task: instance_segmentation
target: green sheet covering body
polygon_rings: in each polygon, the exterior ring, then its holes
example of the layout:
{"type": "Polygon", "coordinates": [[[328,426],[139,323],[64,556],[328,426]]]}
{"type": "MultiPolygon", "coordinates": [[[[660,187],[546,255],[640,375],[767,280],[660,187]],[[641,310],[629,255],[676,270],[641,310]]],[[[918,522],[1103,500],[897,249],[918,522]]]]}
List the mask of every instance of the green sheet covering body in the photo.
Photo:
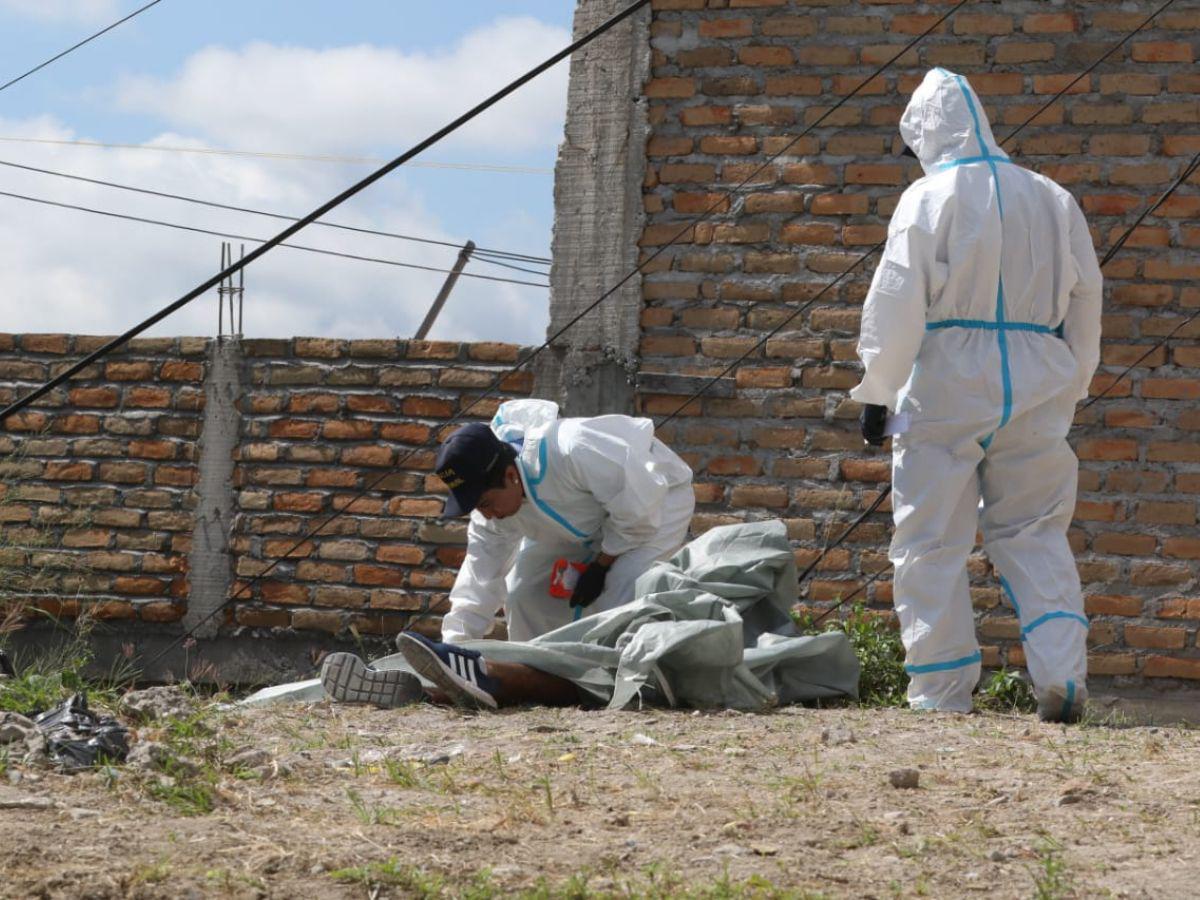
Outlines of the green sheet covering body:
{"type": "MultiPolygon", "coordinates": [[[[634,602],[593,616],[585,617],[527,642],[480,640],[462,644],[481,651],[487,659],[525,664],[573,682],[590,702],[615,709],[651,705],[752,710],[815,699],[857,696],[859,664],[845,635],[839,632],[801,637],[788,614],[797,596],[797,568],[783,522],[776,520],[715,528],[688,544],[670,559],[656,564],[637,581],[634,602]]],[[[378,668],[407,668],[401,656],[395,655],[373,662],[378,668]]],[[[301,700],[312,700],[312,682],[305,682],[301,700]]],[[[267,700],[287,698],[277,687],[267,700]]]]}

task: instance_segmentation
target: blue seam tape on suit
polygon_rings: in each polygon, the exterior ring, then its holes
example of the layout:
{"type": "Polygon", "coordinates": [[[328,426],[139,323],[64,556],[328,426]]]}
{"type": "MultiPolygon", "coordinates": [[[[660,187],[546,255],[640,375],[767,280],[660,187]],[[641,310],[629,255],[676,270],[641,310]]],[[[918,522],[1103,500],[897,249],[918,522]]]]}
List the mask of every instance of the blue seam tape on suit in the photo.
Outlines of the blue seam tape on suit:
{"type": "Polygon", "coordinates": [[[1069,719],[1075,696],[1075,684],[1074,680],[1068,680],[1067,685],[1067,693],[1065,698],[1060,717],[1065,721],[1069,719]]]}
{"type": "Polygon", "coordinates": [[[518,460],[528,486],[530,498],[535,504],[540,509],[548,516],[578,538],[586,541],[591,537],[573,526],[547,503],[538,497],[535,487],[544,480],[547,469],[547,453],[544,438],[539,445],[538,455],[539,459],[539,474],[536,480],[531,477],[522,462],[518,460]]]}
{"type": "Polygon", "coordinates": [[[943,662],[920,665],[905,665],[905,671],[911,675],[951,670],[964,667],[982,661],[982,655],[980,651],[976,651],[967,656],[954,660],[943,662]]]}
{"type": "MultiPolygon", "coordinates": [[[[1003,393],[1003,402],[1001,418],[997,431],[1011,420],[1013,401],[1012,384],[1005,325],[1004,292],[1002,271],[998,278],[996,308],[997,338],[1001,361],[1001,369],[1003,393]]],[[[989,167],[996,190],[1000,217],[1002,222],[1004,218],[1003,201],[996,163],[998,159],[1004,161],[1008,160],[993,155],[984,141],[981,124],[975,104],[962,76],[954,75],[955,79],[965,99],[973,121],[976,138],[981,154],[977,161],[986,163],[989,167]]],[[[994,435],[989,435],[981,444],[986,451],[994,435]]]]}
{"type": "Polygon", "coordinates": [[[995,322],[984,320],[954,319],[948,319],[929,323],[925,326],[927,331],[938,330],[949,328],[961,328],[994,331],[1018,331],[1050,334],[1062,337],[1062,325],[1054,327],[1034,323],[1012,322],[1007,321],[995,322]]]}
{"type": "Polygon", "coordinates": [[[1022,629],[1022,638],[1026,637],[1033,631],[1042,625],[1052,620],[1061,619],[1070,619],[1078,622],[1086,628],[1089,626],[1088,620],[1083,616],[1076,613],[1065,611],[1052,611],[1044,614],[1022,629]]]}

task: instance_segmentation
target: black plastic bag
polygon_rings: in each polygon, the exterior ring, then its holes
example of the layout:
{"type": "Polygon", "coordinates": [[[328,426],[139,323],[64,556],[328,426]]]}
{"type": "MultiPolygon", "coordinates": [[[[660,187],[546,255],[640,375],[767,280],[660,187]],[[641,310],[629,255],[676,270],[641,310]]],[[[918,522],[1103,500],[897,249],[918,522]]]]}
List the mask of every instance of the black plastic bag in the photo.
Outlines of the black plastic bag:
{"type": "Polygon", "coordinates": [[[86,693],[73,695],[52,709],[38,715],[33,720],[47,740],[47,752],[51,759],[69,771],[93,767],[99,762],[122,762],[129,751],[129,733],[127,728],[114,718],[98,716],[88,708],[86,693]]]}

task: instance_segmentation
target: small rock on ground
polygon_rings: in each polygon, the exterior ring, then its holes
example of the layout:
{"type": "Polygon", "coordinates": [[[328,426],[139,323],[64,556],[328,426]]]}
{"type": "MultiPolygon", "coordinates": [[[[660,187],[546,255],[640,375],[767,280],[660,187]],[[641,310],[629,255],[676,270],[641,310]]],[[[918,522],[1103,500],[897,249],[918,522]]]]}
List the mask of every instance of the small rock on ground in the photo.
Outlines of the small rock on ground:
{"type": "Polygon", "coordinates": [[[0,745],[26,741],[29,735],[37,732],[37,727],[33,721],[26,717],[14,712],[0,713],[0,745]]]}
{"type": "Polygon", "coordinates": [[[179,686],[167,685],[153,687],[128,693],[121,700],[119,706],[120,711],[140,721],[149,721],[175,717],[184,717],[192,712],[192,700],[179,686]]]}
{"type": "Polygon", "coordinates": [[[915,789],[919,787],[919,780],[920,776],[918,770],[910,768],[903,768],[889,772],[889,779],[890,783],[894,788],[903,789],[915,789]]]}

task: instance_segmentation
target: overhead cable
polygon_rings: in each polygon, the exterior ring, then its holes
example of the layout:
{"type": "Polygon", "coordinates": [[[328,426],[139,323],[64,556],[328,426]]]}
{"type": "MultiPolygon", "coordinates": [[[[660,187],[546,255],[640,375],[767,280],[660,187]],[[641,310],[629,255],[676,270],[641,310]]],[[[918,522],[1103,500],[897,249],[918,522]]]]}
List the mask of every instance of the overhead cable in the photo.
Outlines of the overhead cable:
{"type": "MultiPolygon", "coordinates": [[[[0,190],[0,196],[58,208],[188,232],[260,244],[267,242],[264,238],[244,235],[108,211],[0,190]]],[[[329,256],[444,274],[450,274],[452,270],[411,263],[368,256],[285,242],[279,242],[277,246],[329,256]]],[[[491,281],[546,288],[550,287],[548,283],[518,280],[473,273],[463,272],[461,276],[491,281]]]]}
{"type": "MultiPolygon", "coordinates": [[[[232,149],[91,141],[80,139],[58,139],[5,136],[0,136],[0,142],[129,150],[271,160],[314,162],[357,165],[378,165],[388,162],[386,158],[374,157],[307,154],[284,152],[238,150],[232,149]]],[[[504,174],[553,175],[553,168],[476,163],[455,163],[439,161],[416,161],[408,163],[409,167],[504,174]]]]}
{"type": "Polygon", "coordinates": [[[295,234],[364,190],[461,127],[536,77],[647,5],[651,0],[635,0],[631,4],[518,78],[509,83],[387,164],[374,171],[254,249],[244,257],[235,261],[147,319],[106,343],[27,395],[16,400],[0,411],[0,423],[76,375],[90,365],[221,283],[295,234]]]}
{"type": "MultiPolygon", "coordinates": [[[[490,384],[439,428],[438,433],[444,433],[445,429],[463,420],[480,403],[495,394],[504,381],[519,372],[554,343],[585,316],[618,291],[628,281],[698,224],[710,217],[720,204],[711,206],[666,244],[661,246],[614,284],[544,341],[506,370],[497,374],[490,384]]],[[[145,666],[151,666],[189,637],[198,629],[239,598],[245,590],[252,587],[293,553],[320,533],[358,501],[373,491],[391,475],[390,470],[372,479],[344,504],[309,530],[283,554],[270,560],[263,570],[250,578],[235,592],[149,661],[145,666]]],[[[725,193],[734,194],[741,190],[759,173],[825,120],[867,85],[937,28],[970,0],[960,0],[957,4],[927,29],[907,43],[905,47],[867,77],[852,91],[820,116],[807,128],[748,177],[725,193]]],[[[396,470],[431,443],[427,442],[407,451],[391,466],[396,470]]],[[[638,2],[624,13],[628,14],[644,4],[638,2]]],[[[426,614],[422,612],[415,617],[409,627],[426,614]]],[[[4,420],[7,410],[0,410],[0,421],[4,420]]]]}
{"type": "MultiPolygon", "coordinates": [[[[186,195],[146,188],[4,160],[0,160],[0,166],[156,197],[181,201],[210,208],[250,214],[292,222],[299,221],[299,217],[217,202],[186,195]]],[[[447,241],[322,221],[316,221],[314,225],[327,228],[374,236],[379,236],[432,245],[461,249],[462,244],[447,241]]],[[[530,263],[549,263],[551,259],[512,252],[487,248],[477,248],[475,254],[530,263]]]]}
{"type": "Polygon", "coordinates": [[[69,47],[20,75],[13,78],[0,86],[0,91],[3,91],[71,53],[151,8],[163,0],[152,0],[150,2],[88,37],[69,47]]]}
{"type": "MultiPolygon", "coordinates": [[[[1112,247],[1101,262],[1102,269],[1122,247],[1141,223],[1156,210],[1173,194],[1175,190],[1192,177],[1200,167],[1200,153],[1197,153],[1182,173],[1156,202],[1139,216],[1132,227],[1127,230],[1112,247]]],[[[1200,308],[1179,322],[1164,336],[1124,369],[1111,383],[1081,406],[1078,412],[1082,412],[1104,397],[1139,365],[1157,350],[1165,345],[1183,328],[1200,316],[1200,308]]]]}
{"type": "Polygon", "coordinates": [[[1096,68],[1143,30],[1163,12],[1174,4],[1175,0],[1165,0],[1167,1],[1118,42],[1111,47],[1084,71],[1077,76],[1061,89],[1036,111],[1023,121],[1000,142],[1001,146],[1011,140],[1033,121],[1065,95],[1077,84],[1090,75],[1096,68]]]}

